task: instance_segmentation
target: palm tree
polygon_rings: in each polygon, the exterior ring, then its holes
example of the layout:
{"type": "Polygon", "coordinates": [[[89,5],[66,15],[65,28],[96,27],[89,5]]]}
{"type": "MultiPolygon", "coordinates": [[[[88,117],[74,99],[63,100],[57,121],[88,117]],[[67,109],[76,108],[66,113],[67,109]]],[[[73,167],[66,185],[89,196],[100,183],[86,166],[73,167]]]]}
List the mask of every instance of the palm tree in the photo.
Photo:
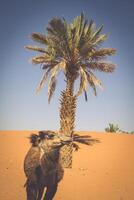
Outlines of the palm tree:
{"type": "MultiPolygon", "coordinates": [[[[88,86],[92,88],[95,95],[97,95],[96,86],[102,87],[101,81],[97,78],[93,72],[98,71],[109,73],[113,72],[115,68],[115,65],[111,63],[105,61],[105,57],[115,54],[116,50],[112,48],[100,48],[101,44],[107,39],[107,35],[102,33],[103,26],[96,28],[95,24],[93,20],[89,21],[85,17],[83,13],[81,15],[76,17],[70,24],[63,18],[53,18],[49,23],[47,29],[47,34],[33,33],[31,36],[33,40],[43,46],[26,46],[27,49],[35,51],[40,53],[39,55],[35,56],[31,59],[33,64],[41,64],[43,72],[43,76],[37,88],[37,93],[41,90],[48,79],[49,79],[48,86],[48,101],[50,102],[52,96],[56,87],[57,79],[57,75],[62,70],[65,76],[66,86],[65,90],[61,92],[61,96],[60,101],[61,105],[60,110],[60,132],[67,135],[73,135],[74,131],[75,116],[76,106],[77,97],[83,93],[84,93],[86,102],[87,100],[87,92],[88,86]],[[74,92],[74,84],[77,79],[79,80],[80,84],[77,92],[74,92]]],[[[67,146],[62,149],[61,158],[63,161],[65,167],[70,167],[72,162],[71,156],[72,148],[67,146]]]]}

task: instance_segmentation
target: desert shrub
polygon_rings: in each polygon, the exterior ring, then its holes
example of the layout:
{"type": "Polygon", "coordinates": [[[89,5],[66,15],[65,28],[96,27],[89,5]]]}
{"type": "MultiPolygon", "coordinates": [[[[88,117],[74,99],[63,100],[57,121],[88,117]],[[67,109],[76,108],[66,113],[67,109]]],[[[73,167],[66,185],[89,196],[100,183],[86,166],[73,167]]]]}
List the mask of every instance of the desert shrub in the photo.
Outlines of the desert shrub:
{"type": "Polygon", "coordinates": [[[120,129],[119,128],[117,124],[116,125],[111,123],[109,123],[108,127],[105,128],[105,131],[108,132],[112,132],[116,133],[116,132],[120,133],[129,134],[134,134],[134,131],[129,131],[131,132],[127,131],[124,131],[120,129]]]}
{"type": "Polygon", "coordinates": [[[108,132],[118,132],[119,130],[119,128],[117,124],[115,125],[111,123],[109,123],[109,126],[105,128],[105,131],[108,132]]]}

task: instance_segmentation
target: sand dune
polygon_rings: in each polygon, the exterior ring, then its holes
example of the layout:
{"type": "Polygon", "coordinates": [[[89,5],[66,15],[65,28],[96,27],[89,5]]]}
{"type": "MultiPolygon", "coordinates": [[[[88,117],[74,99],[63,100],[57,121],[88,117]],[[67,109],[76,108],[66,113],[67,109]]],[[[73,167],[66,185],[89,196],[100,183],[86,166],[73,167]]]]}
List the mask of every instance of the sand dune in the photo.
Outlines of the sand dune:
{"type": "MultiPolygon", "coordinates": [[[[92,146],[81,145],[81,148],[78,152],[74,153],[73,168],[71,169],[66,169],[64,178],[59,185],[58,191],[54,199],[55,200],[134,200],[134,135],[121,134],[99,133],[94,133],[86,132],[88,134],[95,138],[99,139],[101,143],[97,143],[92,146]]],[[[0,134],[0,200],[24,200],[26,199],[24,187],[23,186],[25,182],[25,177],[23,171],[23,163],[24,157],[27,151],[30,146],[27,137],[32,132],[26,131],[1,131],[0,134]]],[[[80,133],[85,134],[85,131],[80,133]]]]}

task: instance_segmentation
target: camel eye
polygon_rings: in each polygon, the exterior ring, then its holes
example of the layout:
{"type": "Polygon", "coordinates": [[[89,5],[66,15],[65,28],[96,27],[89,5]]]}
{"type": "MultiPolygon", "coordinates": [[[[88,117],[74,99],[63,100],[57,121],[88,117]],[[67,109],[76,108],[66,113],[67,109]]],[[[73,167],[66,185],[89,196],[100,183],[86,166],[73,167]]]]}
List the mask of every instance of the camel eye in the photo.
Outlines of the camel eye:
{"type": "Polygon", "coordinates": [[[48,137],[50,138],[48,139],[54,139],[54,135],[52,134],[51,133],[48,137]]]}

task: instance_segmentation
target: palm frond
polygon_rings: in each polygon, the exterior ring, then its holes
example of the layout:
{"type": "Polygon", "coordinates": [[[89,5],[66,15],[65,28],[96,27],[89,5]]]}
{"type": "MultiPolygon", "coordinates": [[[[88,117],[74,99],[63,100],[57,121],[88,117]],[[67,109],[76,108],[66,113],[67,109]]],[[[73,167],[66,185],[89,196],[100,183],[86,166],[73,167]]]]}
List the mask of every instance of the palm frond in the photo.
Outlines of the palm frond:
{"type": "Polygon", "coordinates": [[[90,73],[90,78],[91,82],[95,83],[94,84],[94,85],[99,86],[102,90],[103,88],[102,83],[90,70],[89,75],[90,73]]]}
{"type": "Polygon", "coordinates": [[[63,60],[55,66],[53,68],[51,71],[51,75],[50,80],[48,86],[48,101],[50,102],[52,96],[55,90],[56,84],[56,77],[58,73],[58,72],[60,69],[64,69],[64,68],[66,64],[64,60],[63,60]]]}
{"type": "Polygon", "coordinates": [[[53,65],[53,67],[58,63],[51,63],[50,61],[50,64],[45,63],[47,64],[43,64],[42,69],[45,70],[52,67],[53,65]]]}
{"type": "Polygon", "coordinates": [[[104,34],[100,34],[100,33],[102,30],[103,26],[101,26],[98,30],[94,31],[95,27],[95,25],[93,21],[91,20],[90,24],[85,27],[85,31],[84,32],[86,33],[82,39],[80,43],[79,49],[82,56],[84,57],[88,57],[88,54],[91,52],[92,48],[93,48],[105,40],[107,36],[104,34]]]}
{"type": "Polygon", "coordinates": [[[96,86],[99,86],[102,90],[102,84],[100,80],[96,78],[94,74],[91,72],[86,72],[87,76],[87,79],[90,86],[93,90],[95,96],[97,96],[97,93],[96,86]]]}
{"type": "Polygon", "coordinates": [[[87,88],[88,84],[87,75],[85,71],[81,66],[79,70],[80,76],[80,84],[79,89],[76,95],[77,96],[81,95],[83,91],[85,91],[87,88]]]}
{"type": "Polygon", "coordinates": [[[52,18],[54,19],[50,20],[49,25],[47,29],[48,33],[50,33],[50,36],[52,34],[53,35],[65,37],[66,33],[66,29],[65,25],[62,20],[63,19],[57,18],[52,18]]]}
{"type": "Polygon", "coordinates": [[[89,41],[89,39],[90,39],[92,34],[94,31],[96,26],[93,20],[91,20],[85,31],[86,31],[85,34],[86,40],[89,41]]]}
{"type": "Polygon", "coordinates": [[[25,47],[26,49],[35,51],[48,54],[48,51],[47,53],[46,49],[35,46],[31,46],[29,45],[25,47]]]}
{"type": "Polygon", "coordinates": [[[96,84],[95,86],[94,82],[90,81],[90,85],[93,90],[95,96],[97,96],[96,84]]]}
{"type": "Polygon", "coordinates": [[[92,45],[93,46],[98,45],[106,40],[108,37],[106,34],[101,34],[103,35],[100,35],[96,38],[93,40],[92,45]],[[94,40],[95,40],[95,41],[94,42],[94,40]]]}
{"type": "Polygon", "coordinates": [[[96,60],[104,58],[107,56],[110,56],[116,53],[116,49],[112,48],[103,48],[98,50],[94,50],[89,54],[89,58],[90,57],[94,60],[96,60]]]}
{"type": "Polygon", "coordinates": [[[41,80],[38,85],[36,90],[36,94],[38,94],[43,87],[44,87],[45,83],[47,80],[49,74],[52,68],[51,67],[46,71],[45,71],[41,79],[41,80]]]}
{"type": "Polygon", "coordinates": [[[99,35],[103,28],[103,25],[101,26],[92,34],[92,39],[91,37],[92,41],[96,39],[99,35]]]}
{"type": "Polygon", "coordinates": [[[44,55],[39,55],[41,56],[36,56],[31,59],[31,62],[34,64],[42,64],[46,62],[44,55]]]}
{"type": "Polygon", "coordinates": [[[63,20],[59,18],[54,18],[49,22],[49,26],[47,27],[48,37],[54,48],[58,50],[58,51],[62,56],[67,57],[69,58],[70,56],[70,50],[68,42],[68,30],[67,25],[64,20],[63,20]]]}
{"type": "Polygon", "coordinates": [[[49,82],[48,96],[48,102],[50,103],[52,97],[56,87],[56,78],[53,77],[51,80],[50,84],[49,82]]]}
{"type": "Polygon", "coordinates": [[[115,65],[111,63],[101,62],[97,61],[99,62],[91,62],[88,64],[87,65],[88,68],[90,69],[97,70],[108,73],[112,73],[115,69],[115,65]]]}
{"type": "Polygon", "coordinates": [[[84,36],[84,31],[87,24],[87,20],[86,20],[84,15],[82,12],[81,15],[76,18],[77,21],[76,26],[75,25],[77,31],[75,35],[75,41],[76,47],[77,47],[83,38],[82,36],[84,36]]]}
{"type": "Polygon", "coordinates": [[[41,44],[43,44],[48,45],[48,41],[46,36],[40,33],[33,33],[31,36],[32,39],[37,42],[41,44]]]}
{"type": "Polygon", "coordinates": [[[85,101],[88,101],[87,92],[84,90],[85,101]]]}

